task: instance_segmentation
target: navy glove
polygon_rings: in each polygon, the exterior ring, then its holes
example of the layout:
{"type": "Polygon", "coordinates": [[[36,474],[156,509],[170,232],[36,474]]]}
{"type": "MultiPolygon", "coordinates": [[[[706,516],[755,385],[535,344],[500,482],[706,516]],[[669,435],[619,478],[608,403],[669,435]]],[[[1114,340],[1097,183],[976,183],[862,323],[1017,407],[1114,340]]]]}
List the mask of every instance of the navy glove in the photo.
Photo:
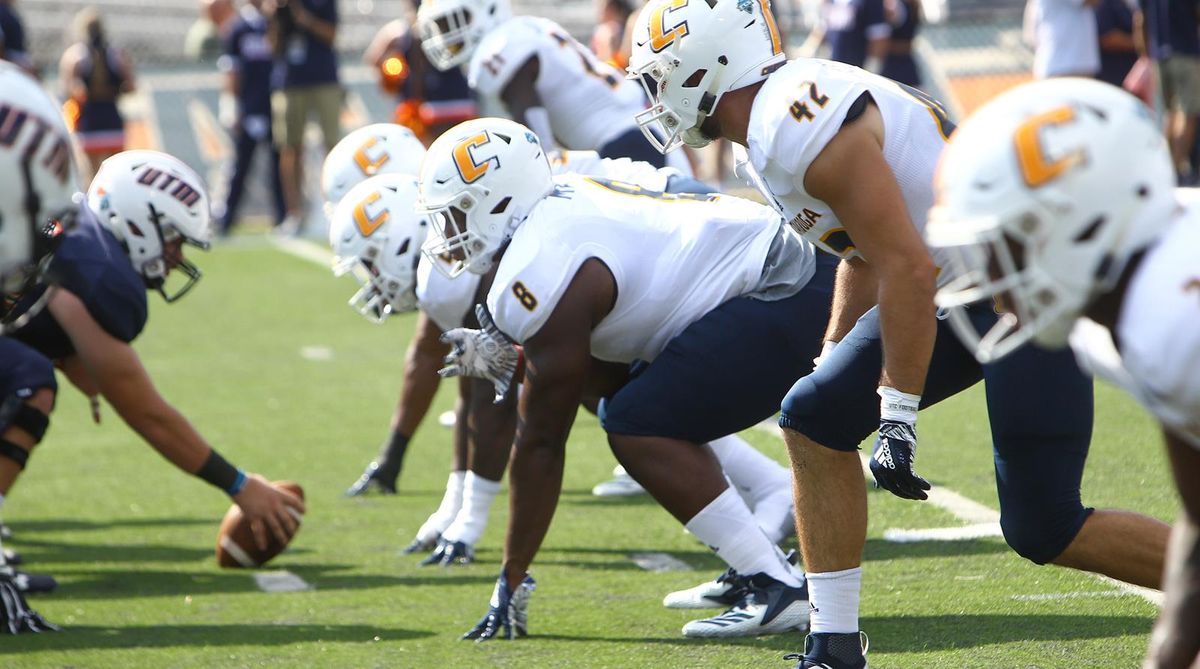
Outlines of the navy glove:
{"type": "Polygon", "coordinates": [[[486,641],[498,637],[511,640],[515,629],[517,637],[527,636],[527,610],[529,599],[536,586],[534,579],[527,574],[514,591],[510,591],[505,575],[501,573],[491,598],[489,611],[473,628],[462,636],[462,640],[486,641]]]}
{"type": "Polygon", "coordinates": [[[929,498],[926,492],[932,486],[914,471],[916,444],[915,427],[903,422],[886,420],[882,420],[870,463],[870,469],[876,481],[876,486],[887,490],[899,497],[908,499],[923,500],[929,498]]]}

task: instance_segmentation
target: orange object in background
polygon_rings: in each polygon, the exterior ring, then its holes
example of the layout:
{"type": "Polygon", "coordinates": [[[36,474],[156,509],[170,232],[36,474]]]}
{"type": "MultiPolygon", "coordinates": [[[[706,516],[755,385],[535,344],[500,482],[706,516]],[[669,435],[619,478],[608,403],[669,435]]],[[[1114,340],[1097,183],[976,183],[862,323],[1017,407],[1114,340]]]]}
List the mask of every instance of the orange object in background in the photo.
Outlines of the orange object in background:
{"type": "Polygon", "coordinates": [[[80,116],[80,105],[78,101],[72,98],[68,98],[62,105],[61,112],[65,123],[69,131],[74,132],[77,126],[80,116]]]}
{"type": "Polygon", "coordinates": [[[380,64],[380,86],[386,93],[394,95],[399,93],[402,86],[409,76],[410,68],[404,58],[399,55],[391,55],[380,64]]]}

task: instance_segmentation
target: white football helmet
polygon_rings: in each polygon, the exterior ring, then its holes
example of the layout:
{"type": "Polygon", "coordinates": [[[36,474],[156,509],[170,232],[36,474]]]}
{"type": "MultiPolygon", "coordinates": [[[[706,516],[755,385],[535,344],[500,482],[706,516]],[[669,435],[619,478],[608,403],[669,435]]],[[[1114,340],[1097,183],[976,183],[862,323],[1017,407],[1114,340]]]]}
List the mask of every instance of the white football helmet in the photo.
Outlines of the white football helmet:
{"type": "Polygon", "coordinates": [[[511,17],[512,12],[509,0],[424,0],[418,9],[416,27],[423,51],[434,66],[443,71],[467,62],[489,31],[511,17]]]}
{"type": "Polygon", "coordinates": [[[136,271],[142,275],[148,287],[157,290],[167,302],[174,302],[188,292],[202,275],[199,269],[180,254],[177,258],[166,258],[166,246],[177,241],[205,250],[209,249],[212,236],[208,195],[204,183],[197,173],[177,158],[158,151],[132,150],[113,155],[102,163],[88,190],[87,199],[90,208],[124,246],[136,271]],[[186,276],[186,282],[176,291],[168,293],[165,287],[166,277],[172,268],[186,276]]]}
{"type": "MultiPolygon", "coordinates": [[[[11,63],[0,61],[0,176],[0,264],[0,292],[6,293],[6,302],[15,303],[23,292],[41,281],[53,250],[65,230],[74,224],[79,205],[74,198],[78,183],[69,135],[58,107],[33,78],[11,63]]],[[[14,330],[33,316],[45,305],[45,298],[19,314],[4,313],[0,321],[0,333],[14,330]]]]}
{"type": "Polygon", "coordinates": [[[639,14],[633,34],[628,77],[641,83],[651,103],[648,109],[636,115],[637,122],[648,140],[664,154],[685,143],[698,149],[713,141],[699,130],[700,126],[714,111],[724,93],[751,85],[763,80],[786,61],[779,31],[767,0],[651,0],[639,14]]]}
{"type": "Polygon", "coordinates": [[[352,187],[371,177],[383,174],[418,174],[425,151],[425,147],[408,128],[393,123],[377,123],[360,128],[350,133],[337,143],[327,156],[323,165],[321,183],[329,214],[352,187]]]}
{"type": "Polygon", "coordinates": [[[433,265],[451,278],[465,271],[485,275],[493,266],[496,254],[510,238],[535,204],[554,189],[551,168],[537,136],[525,126],[510,120],[494,118],[482,118],[461,123],[440,136],[430,148],[421,171],[418,210],[429,215],[434,237],[424,250],[432,260],[440,256],[453,258],[453,265],[438,260],[433,265]]]}
{"type": "Polygon", "coordinates": [[[360,283],[360,288],[349,301],[350,306],[372,322],[381,323],[391,314],[412,311],[417,308],[416,289],[416,268],[428,231],[427,217],[416,213],[417,183],[415,175],[388,174],[370,178],[352,188],[338,204],[331,219],[330,241],[335,257],[332,269],[337,277],[351,272],[360,283]]]}
{"type": "Polygon", "coordinates": [[[953,260],[950,282],[937,292],[937,305],[947,309],[956,332],[981,362],[996,360],[1031,340],[1046,348],[1063,348],[1074,322],[1096,296],[1111,289],[1120,278],[1130,257],[1152,244],[1169,222],[1175,209],[1175,178],[1169,151],[1151,111],[1136,98],[1115,87],[1088,79],[1059,78],[1023,85],[990,101],[957,130],[941,157],[935,182],[936,201],[924,233],[931,248],[947,249],[953,260]],[[991,299],[1005,312],[990,331],[980,334],[967,317],[965,305],[991,299]]]}

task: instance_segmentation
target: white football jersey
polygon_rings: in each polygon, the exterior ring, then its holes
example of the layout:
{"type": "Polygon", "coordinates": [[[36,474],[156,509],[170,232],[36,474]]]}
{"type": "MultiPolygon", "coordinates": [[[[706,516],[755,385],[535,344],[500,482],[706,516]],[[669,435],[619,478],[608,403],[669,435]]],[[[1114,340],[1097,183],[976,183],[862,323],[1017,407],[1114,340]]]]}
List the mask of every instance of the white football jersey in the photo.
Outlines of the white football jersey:
{"type": "Polygon", "coordinates": [[[464,322],[468,315],[473,313],[478,288],[482,277],[471,273],[464,273],[452,279],[437,270],[427,256],[422,254],[417,267],[417,280],[416,291],[419,307],[443,332],[465,326],[464,322]]]}
{"type": "Polygon", "coordinates": [[[546,110],[556,140],[567,149],[598,149],[610,140],[636,127],[634,115],[645,108],[644,96],[637,84],[624,78],[624,74],[596,57],[555,22],[539,17],[519,16],[502,23],[486,35],[472,56],[468,69],[468,81],[472,89],[495,102],[514,75],[533,56],[538,56],[539,72],[534,88],[546,110]]]}
{"type": "Polygon", "coordinates": [[[1072,332],[1070,342],[1082,367],[1127,391],[1174,433],[1200,450],[1200,255],[1200,190],[1179,189],[1186,209],[1157,245],[1147,252],[1129,285],[1118,320],[1116,331],[1121,344],[1119,352],[1108,329],[1082,318],[1072,332]]]}
{"type": "MultiPolygon", "coordinates": [[[[851,239],[826,203],[808,194],[803,187],[807,169],[842,126],[851,105],[868,92],[881,113],[885,130],[884,156],[900,186],[910,218],[920,232],[933,201],[934,170],[948,135],[954,129],[939,105],[920,92],[852,66],[819,59],[793,59],[769,77],[753,102],[747,136],[749,164],[739,165],[753,186],[781,213],[795,231],[820,248],[843,258],[860,257],[851,239]]],[[[947,266],[935,255],[938,266],[947,266]]]]}
{"type": "Polygon", "coordinates": [[[627,158],[601,158],[596,151],[562,151],[552,155],[550,163],[555,176],[572,173],[599,177],[636,184],[648,190],[665,191],[669,177],[680,175],[679,171],[672,167],[655,168],[652,164],[627,158]]]}
{"type": "MultiPolygon", "coordinates": [[[[557,190],[537,204],[516,232],[501,261],[486,303],[498,327],[520,344],[534,336],[549,317],[582,264],[592,257],[604,262],[616,281],[616,304],[591,333],[591,353],[595,358],[613,362],[652,361],[669,341],[694,322],[729,299],[752,292],[762,276],[767,253],[782,224],[775,211],[741,198],[715,195],[662,196],[628,184],[575,175],[556,177],[557,190]]],[[[804,266],[803,282],[812,278],[815,250],[804,243],[802,255],[794,261],[804,266]]]]}

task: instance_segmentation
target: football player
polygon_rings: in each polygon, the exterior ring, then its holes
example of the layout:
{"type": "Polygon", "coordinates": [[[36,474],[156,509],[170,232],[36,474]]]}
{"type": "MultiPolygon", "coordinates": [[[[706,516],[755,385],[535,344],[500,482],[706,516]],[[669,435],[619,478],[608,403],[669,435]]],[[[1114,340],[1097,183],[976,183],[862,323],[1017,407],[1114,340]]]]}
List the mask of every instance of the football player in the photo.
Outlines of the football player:
{"type": "Polygon", "coordinates": [[[525,634],[528,598],[535,584],[527,572],[552,519],[561,487],[565,443],[581,399],[589,394],[605,398],[599,412],[615,456],[657,501],[747,580],[744,599],[725,614],[684,626],[688,636],[742,636],[785,632],[806,625],[808,605],[804,580],[756,523],[705,443],[748,427],[774,413],[779,397],[819,351],[834,265],[783,227],[776,212],[744,200],[718,195],[670,195],[614,180],[572,174],[555,179],[537,136],[521,124],[499,119],[483,119],[458,125],[432,144],[421,169],[419,208],[430,215],[434,235],[424,253],[452,258],[450,274],[496,272],[482,314],[491,314],[497,331],[523,347],[525,376],[510,467],[510,516],[502,568],[487,615],[464,638],[483,639],[525,634]]]}
{"type": "Polygon", "coordinates": [[[1087,369],[1127,390],[1159,420],[1183,505],[1173,535],[1165,584],[1166,601],[1153,637],[1146,667],[1192,667],[1200,660],[1200,409],[1200,207],[1200,191],[1175,188],[1170,152],[1151,111],[1135,98],[1114,87],[1087,79],[1061,79],[1024,85],[989,102],[961,127],[943,154],[935,187],[937,202],[925,232],[931,247],[950,251],[957,278],[937,292],[937,303],[950,311],[950,323],[981,363],[993,363],[1030,342],[1049,349],[1071,347],[1087,369]],[[1008,312],[986,331],[976,329],[969,305],[992,300],[1008,312]]]}
{"type": "MultiPolygon", "coordinates": [[[[19,311],[12,308],[24,293],[40,281],[54,244],[61,240],[62,230],[73,225],[77,206],[74,201],[78,179],[70,148],[70,138],[57,106],[29,75],[13,64],[0,61],[0,128],[4,129],[0,147],[0,195],[0,267],[0,282],[4,295],[0,333],[11,334],[45,307],[46,299],[34,300],[27,310],[19,311]]],[[[8,336],[0,337],[0,464],[0,508],[34,448],[44,436],[54,404],[56,384],[53,364],[36,350],[8,336]]],[[[22,593],[52,590],[57,585],[52,577],[16,572],[11,565],[20,561],[13,552],[0,551],[0,632],[14,634],[26,631],[37,632],[56,629],[27,606],[22,593]]],[[[7,527],[0,523],[0,540],[9,538],[7,527]]]]}
{"type": "MultiPolygon", "coordinates": [[[[48,270],[57,282],[45,308],[12,336],[53,361],[79,390],[92,399],[94,419],[99,420],[99,397],[103,397],[130,427],[173,464],[226,492],[251,520],[256,542],[265,547],[269,533],[284,542],[295,532],[297,521],[289,509],[303,512],[303,502],[259,476],[234,467],[212,448],[186,419],[160,395],[130,342],[142,331],[148,317],[146,290],[158,291],[168,303],[178,300],[200,279],[200,271],[184,257],[184,245],[207,249],[210,237],[208,198],[201,180],[190,168],[171,156],[154,151],[128,151],[104,161],[93,180],[77,224],[63,236],[48,270]],[[183,284],[168,288],[168,274],[184,274],[183,284]]],[[[18,312],[41,299],[45,286],[24,297],[15,308],[18,312]]]]}
{"type": "MultiPolygon", "coordinates": [[[[985,379],[1004,537],[1026,559],[1096,572],[1151,588],[1159,586],[1168,527],[1154,519],[1122,511],[1085,509],[1080,500],[1080,483],[1091,436],[1093,401],[1090,379],[1080,372],[1071,354],[1027,349],[985,369],[934,315],[934,284],[950,279],[941,253],[931,256],[919,234],[933,199],[934,166],[953,127],[941,106],[922,93],[851,66],[815,59],[786,60],[767,0],[654,0],[642,11],[633,37],[630,76],[645,84],[653,105],[638,118],[651,141],[661,132],[664,152],[686,143],[697,148],[721,136],[747,148],[751,180],[793,229],[823,249],[842,258],[822,363],[784,397],[781,419],[795,476],[797,526],[814,604],[811,632],[799,667],[864,667],[857,610],[867,518],[865,487],[856,449],[878,428],[871,468],[878,485],[903,498],[925,499],[930,485],[914,471],[917,411],[985,379]]],[[[996,319],[991,310],[980,304],[971,310],[975,319],[996,319]]]]}
{"type": "MultiPolygon", "coordinates": [[[[336,257],[335,274],[352,273],[362,284],[349,303],[368,320],[381,323],[388,315],[420,310],[416,332],[405,369],[405,380],[396,414],[399,425],[421,422],[439,382],[437,371],[448,348],[441,335],[479,326],[473,306],[485,299],[492,277],[466,273],[451,280],[434,266],[447,260],[420,255],[426,232],[426,217],[416,215],[413,178],[393,174],[370,178],[357,185],[341,201],[331,217],[330,241],[336,257]]],[[[515,428],[515,398],[502,380],[493,400],[492,386],[482,381],[461,379],[457,413],[454,464],[441,505],[422,525],[404,552],[433,551],[422,564],[462,564],[473,560],[473,547],[486,528],[490,506],[500,487],[515,428]]],[[[775,543],[789,533],[790,491],[785,470],[734,434],[709,444],[729,477],[750,502],[757,522],[775,543]]],[[[592,160],[594,154],[560,158],[559,168],[580,167],[606,174],[618,174],[656,188],[698,187],[693,180],[681,178],[669,168],[657,170],[646,164],[622,160],[592,160]]],[[[692,608],[720,604],[737,583],[728,578],[667,598],[667,606],[692,608]]],[[[373,487],[382,488],[381,473],[386,450],[349,492],[358,495],[373,487]]]]}
{"type": "MultiPolygon", "coordinates": [[[[623,80],[620,72],[597,57],[552,20],[530,16],[513,17],[509,0],[431,0],[421,3],[417,16],[417,30],[429,60],[441,70],[466,64],[469,86],[483,98],[485,109],[504,109],[509,116],[534,130],[545,146],[577,150],[596,150],[602,158],[627,157],[662,167],[668,163],[639,135],[631,116],[645,108],[645,101],[637,86],[623,80]]],[[[675,157],[674,167],[687,170],[686,161],[675,157]]]]}

